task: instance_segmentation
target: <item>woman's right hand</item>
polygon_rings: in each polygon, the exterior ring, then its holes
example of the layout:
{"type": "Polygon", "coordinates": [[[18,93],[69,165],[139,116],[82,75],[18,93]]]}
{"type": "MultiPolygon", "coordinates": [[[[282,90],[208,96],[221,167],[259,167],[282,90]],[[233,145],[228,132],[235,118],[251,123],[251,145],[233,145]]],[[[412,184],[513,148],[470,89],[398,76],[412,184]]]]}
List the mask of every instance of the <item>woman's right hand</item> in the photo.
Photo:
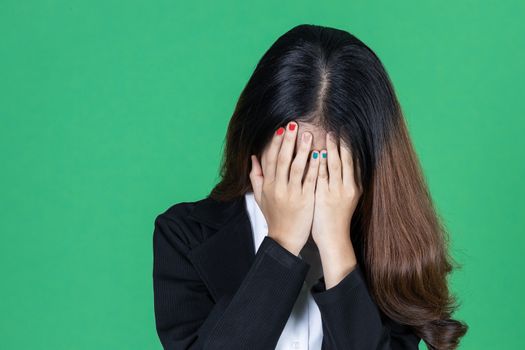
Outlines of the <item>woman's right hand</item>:
{"type": "Polygon", "coordinates": [[[310,152],[313,134],[304,131],[296,156],[291,164],[298,131],[298,123],[291,121],[287,126],[286,131],[282,126],[276,131],[270,143],[263,152],[261,157],[262,167],[255,155],[251,155],[252,166],[250,177],[255,199],[262,211],[268,226],[268,236],[297,256],[308,240],[311,230],[313,217],[316,181],[319,167],[319,151],[310,152]],[[302,181],[308,157],[311,157],[306,175],[302,181]],[[317,153],[317,157],[313,158],[313,153],[317,153]]]}

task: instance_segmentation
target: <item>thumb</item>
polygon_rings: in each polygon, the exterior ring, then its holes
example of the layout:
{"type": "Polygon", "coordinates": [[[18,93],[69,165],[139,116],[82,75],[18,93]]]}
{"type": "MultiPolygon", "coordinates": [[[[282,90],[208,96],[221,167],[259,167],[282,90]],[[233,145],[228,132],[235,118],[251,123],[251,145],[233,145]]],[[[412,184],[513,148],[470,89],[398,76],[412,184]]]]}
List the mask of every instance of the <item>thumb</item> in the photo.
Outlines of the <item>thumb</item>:
{"type": "Polygon", "coordinates": [[[262,172],[262,168],[256,156],[251,154],[251,166],[250,177],[255,199],[260,206],[261,200],[260,202],[261,196],[262,188],[264,177],[262,172]]]}

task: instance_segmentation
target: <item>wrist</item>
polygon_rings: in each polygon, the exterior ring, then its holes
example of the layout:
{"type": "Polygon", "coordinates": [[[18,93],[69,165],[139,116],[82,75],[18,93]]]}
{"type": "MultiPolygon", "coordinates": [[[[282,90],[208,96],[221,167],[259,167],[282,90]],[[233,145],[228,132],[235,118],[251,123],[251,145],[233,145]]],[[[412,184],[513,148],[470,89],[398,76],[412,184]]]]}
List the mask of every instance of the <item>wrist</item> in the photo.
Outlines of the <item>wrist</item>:
{"type": "Polygon", "coordinates": [[[336,285],[347,275],[357,267],[357,261],[351,241],[338,244],[335,244],[328,246],[319,247],[319,250],[322,264],[326,288],[326,290],[336,285]]]}
{"type": "MultiPolygon", "coordinates": [[[[335,233],[328,235],[322,233],[315,235],[315,242],[319,249],[321,251],[325,250],[330,252],[334,250],[343,250],[352,249],[353,245],[351,240],[350,231],[348,230],[335,233]]],[[[325,232],[335,232],[328,230],[322,230],[325,232]]]]}

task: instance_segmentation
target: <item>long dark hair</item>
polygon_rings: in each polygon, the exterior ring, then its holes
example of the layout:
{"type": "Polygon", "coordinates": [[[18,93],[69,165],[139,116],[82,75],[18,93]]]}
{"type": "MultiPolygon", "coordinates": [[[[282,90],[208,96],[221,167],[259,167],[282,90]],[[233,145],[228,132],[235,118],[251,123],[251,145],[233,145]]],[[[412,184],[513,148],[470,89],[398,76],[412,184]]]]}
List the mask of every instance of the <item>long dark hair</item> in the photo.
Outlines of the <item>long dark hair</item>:
{"type": "Polygon", "coordinates": [[[433,204],[430,193],[406,126],[403,114],[388,74],[377,56],[368,46],[347,31],[315,25],[298,25],[281,36],[261,58],[240,96],[227,130],[225,151],[220,170],[221,180],[208,195],[221,202],[239,197],[252,190],[249,176],[251,154],[256,154],[260,160],[262,151],[276,129],[292,120],[312,123],[337,134],[351,147],[358,180],[363,187],[363,193],[352,218],[351,236],[359,263],[363,268],[373,298],[380,310],[393,320],[410,326],[430,349],[455,349],[468,328],[465,323],[451,318],[453,313],[461,305],[448,289],[447,276],[453,269],[462,267],[449,255],[447,231],[433,204]]]}

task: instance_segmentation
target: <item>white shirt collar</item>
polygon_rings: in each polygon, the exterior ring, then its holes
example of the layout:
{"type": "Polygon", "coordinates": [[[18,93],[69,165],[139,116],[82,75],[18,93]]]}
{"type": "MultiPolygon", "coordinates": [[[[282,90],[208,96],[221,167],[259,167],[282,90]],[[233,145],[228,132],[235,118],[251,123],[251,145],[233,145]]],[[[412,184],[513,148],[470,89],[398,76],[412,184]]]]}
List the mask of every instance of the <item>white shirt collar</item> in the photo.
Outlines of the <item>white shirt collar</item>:
{"type": "Polygon", "coordinates": [[[255,247],[255,253],[257,251],[264,238],[268,233],[268,228],[266,220],[262,212],[255,199],[253,192],[248,192],[245,194],[246,204],[246,208],[250,216],[250,220],[252,228],[255,247]]]}

